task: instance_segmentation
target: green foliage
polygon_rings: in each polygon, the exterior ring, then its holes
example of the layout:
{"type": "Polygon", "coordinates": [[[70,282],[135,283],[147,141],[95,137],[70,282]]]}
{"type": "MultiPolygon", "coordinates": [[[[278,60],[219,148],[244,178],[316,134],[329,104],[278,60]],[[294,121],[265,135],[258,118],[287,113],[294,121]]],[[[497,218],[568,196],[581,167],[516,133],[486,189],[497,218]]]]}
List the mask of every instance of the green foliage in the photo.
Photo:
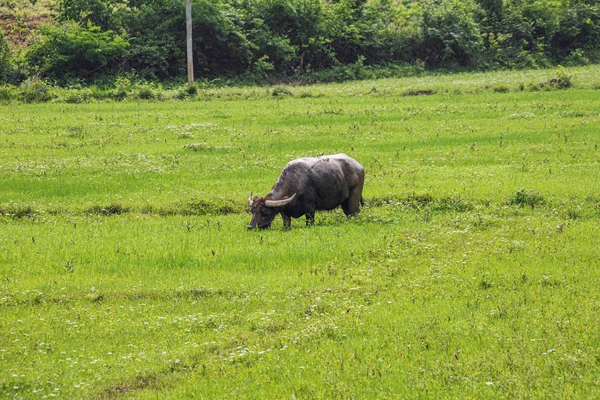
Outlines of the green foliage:
{"type": "Polygon", "coordinates": [[[29,47],[26,56],[30,64],[39,71],[42,76],[58,79],[77,78],[75,77],[88,78],[94,75],[105,74],[119,70],[122,61],[128,54],[129,44],[127,40],[111,31],[104,31],[90,22],[84,28],[72,22],[66,22],[59,26],[46,25],[40,29],[40,39],[29,47]]]}
{"type": "Polygon", "coordinates": [[[98,26],[103,30],[119,30],[123,27],[122,20],[126,18],[129,10],[129,2],[125,0],[56,0],[57,20],[61,22],[75,21],[82,26],[86,26],[90,22],[94,25],[98,26]]]}
{"type": "Polygon", "coordinates": [[[11,103],[16,101],[18,98],[18,92],[17,88],[11,85],[0,85],[0,103],[5,104],[11,103]]]}
{"type": "Polygon", "coordinates": [[[252,45],[253,59],[252,70],[260,75],[264,75],[274,71],[281,73],[292,73],[297,65],[297,56],[296,58],[297,47],[292,45],[288,37],[278,35],[271,31],[268,25],[257,15],[251,15],[245,23],[247,27],[246,34],[248,39],[252,45]],[[273,69],[269,66],[273,66],[273,69]]]}
{"type": "Polygon", "coordinates": [[[145,85],[140,85],[137,90],[136,95],[139,99],[145,100],[149,100],[156,99],[157,97],[157,90],[151,84],[147,84],[145,85]]]}
{"type": "Polygon", "coordinates": [[[249,68],[252,57],[251,46],[242,29],[243,24],[239,10],[227,4],[211,0],[196,0],[193,5],[194,22],[194,36],[201,39],[194,41],[195,72],[202,76],[213,76],[244,73],[249,68]]]}
{"type": "Polygon", "coordinates": [[[13,69],[12,64],[11,53],[9,45],[4,33],[4,32],[0,27],[0,84],[8,81],[9,76],[13,69]]]}
{"type": "MultiPolygon", "coordinates": [[[[301,70],[309,68],[322,68],[329,65],[333,62],[331,53],[328,47],[329,41],[323,29],[324,16],[324,4],[319,0],[258,0],[250,11],[251,16],[258,19],[264,23],[265,34],[271,34],[279,38],[278,42],[269,44],[281,54],[279,58],[283,57],[289,60],[294,68],[301,70]],[[286,54],[293,49],[296,56],[290,61],[286,54]],[[289,41],[289,48],[285,43],[289,41]]],[[[264,39],[259,42],[259,48],[265,45],[264,39]]],[[[271,56],[268,52],[264,54],[271,56]]]]}
{"type": "Polygon", "coordinates": [[[20,84],[19,89],[20,100],[24,103],[35,103],[46,102],[52,99],[53,96],[51,86],[47,82],[37,79],[28,79],[20,84]]]}
{"type": "Polygon", "coordinates": [[[590,2],[578,0],[567,3],[560,11],[560,24],[550,42],[551,53],[554,59],[558,62],[564,59],[573,58],[574,54],[578,59],[580,65],[586,53],[597,57],[597,52],[600,45],[600,4],[597,2],[590,2]]]}
{"type": "MultiPolygon", "coordinates": [[[[320,75],[326,80],[361,79],[370,77],[370,67],[377,65],[411,65],[417,68],[458,68],[462,69],[537,68],[560,64],[572,66],[598,62],[600,56],[600,3],[587,0],[539,0],[526,2],[519,0],[436,0],[424,2],[387,0],[192,0],[195,74],[198,79],[232,79],[249,84],[263,83],[270,80],[297,79],[320,75]]],[[[26,63],[13,60],[13,82],[41,73],[64,82],[74,78],[95,79],[120,71],[134,74],[145,80],[166,79],[186,75],[185,10],[183,0],[58,0],[56,21],[40,30],[37,41],[27,51],[26,63]]]]}
{"type": "Polygon", "coordinates": [[[565,66],[581,66],[590,64],[590,60],[582,49],[576,49],[572,50],[568,56],[563,59],[565,66]]]}
{"type": "Polygon", "coordinates": [[[588,54],[593,57],[600,39],[599,18],[600,5],[595,2],[577,1],[560,1],[541,0],[531,2],[507,1],[499,8],[485,1],[479,2],[487,13],[481,20],[480,25],[485,39],[487,66],[516,67],[546,66],[549,62],[565,62],[571,65],[581,65],[586,63],[588,54]]]}
{"type": "Polygon", "coordinates": [[[561,89],[565,89],[569,88],[573,85],[572,80],[572,75],[569,74],[563,66],[559,65],[556,72],[556,85],[561,89]]]}
{"type": "Polygon", "coordinates": [[[485,14],[483,23],[486,25],[491,25],[498,22],[502,17],[504,13],[504,0],[476,0],[485,14]]]}
{"type": "Polygon", "coordinates": [[[424,38],[423,49],[424,58],[430,66],[473,66],[477,64],[483,45],[479,28],[474,18],[474,14],[477,10],[477,5],[470,1],[448,0],[440,0],[429,3],[424,12],[422,26],[422,34],[424,38]]]}
{"type": "Polygon", "coordinates": [[[259,59],[253,63],[252,67],[254,73],[262,77],[262,78],[266,78],[269,74],[271,72],[275,70],[273,63],[269,62],[269,58],[266,54],[259,59]]]}

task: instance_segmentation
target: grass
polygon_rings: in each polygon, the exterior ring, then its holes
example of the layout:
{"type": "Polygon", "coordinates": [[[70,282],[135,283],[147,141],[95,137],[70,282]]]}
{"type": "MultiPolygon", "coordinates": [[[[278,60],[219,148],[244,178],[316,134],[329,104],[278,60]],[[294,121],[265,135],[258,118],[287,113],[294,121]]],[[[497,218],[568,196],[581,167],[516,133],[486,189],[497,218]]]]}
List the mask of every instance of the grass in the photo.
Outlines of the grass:
{"type": "Polygon", "coordinates": [[[289,88],[291,95],[271,96],[272,89],[209,89],[186,101],[13,104],[0,107],[0,391],[3,397],[147,398],[292,397],[301,398],[564,397],[591,398],[599,396],[600,351],[598,277],[599,161],[597,66],[570,70],[575,85],[567,90],[518,90],[519,83],[549,81],[553,71],[468,74],[289,88]],[[249,193],[267,194],[285,163],[297,156],[347,152],[366,167],[365,206],[358,218],[347,220],[340,210],[317,214],[315,226],[309,228],[296,219],[288,232],[277,219],[270,231],[248,232],[244,205],[249,193]]]}

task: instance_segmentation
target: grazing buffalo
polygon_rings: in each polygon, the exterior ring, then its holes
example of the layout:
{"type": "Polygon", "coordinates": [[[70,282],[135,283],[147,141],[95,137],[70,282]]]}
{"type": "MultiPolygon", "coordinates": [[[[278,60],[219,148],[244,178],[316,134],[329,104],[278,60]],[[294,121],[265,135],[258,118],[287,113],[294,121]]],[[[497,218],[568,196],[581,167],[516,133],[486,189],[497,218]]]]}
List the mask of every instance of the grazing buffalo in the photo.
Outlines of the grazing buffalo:
{"type": "Polygon", "coordinates": [[[312,158],[301,158],[291,161],[285,166],[270,193],[263,198],[250,196],[248,202],[253,217],[247,229],[253,229],[257,227],[261,229],[268,228],[277,214],[281,214],[286,228],[291,226],[291,218],[298,218],[305,214],[307,225],[312,225],[314,221],[314,214],[316,210],[331,210],[341,205],[344,212],[348,217],[358,214],[362,201],[362,192],[364,181],[364,168],[359,162],[344,154],[331,155],[312,158]]]}

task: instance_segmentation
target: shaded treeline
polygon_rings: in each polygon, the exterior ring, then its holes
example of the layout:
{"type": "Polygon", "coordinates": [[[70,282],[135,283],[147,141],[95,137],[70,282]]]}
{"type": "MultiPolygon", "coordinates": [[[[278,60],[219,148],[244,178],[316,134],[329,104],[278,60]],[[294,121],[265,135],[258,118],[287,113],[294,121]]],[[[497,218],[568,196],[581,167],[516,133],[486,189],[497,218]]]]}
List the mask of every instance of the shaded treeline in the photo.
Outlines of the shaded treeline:
{"type": "MultiPolygon", "coordinates": [[[[573,65],[599,61],[600,57],[600,4],[595,0],[431,0],[423,1],[399,0],[193,0],[194,69],[198,78],[239,77],[251,80],[263,80],[269,77],[299,76],[318,71],[345,71],[340,77],[354,78],[355,72],[365,66],[402,65],[415,69],[455,68],[486,69],[539,67],[558,63],[573,65]]],[[[132,73],[147,79],[163,79],[185,75],[185,12],[183,0],[57,0],[55,19],[38,30],[27,48],[11,51],[0,29],[0,82],[16,83],[32,77],[48,78],[63,82],[94,79],[122,73],[132,73]]]]}

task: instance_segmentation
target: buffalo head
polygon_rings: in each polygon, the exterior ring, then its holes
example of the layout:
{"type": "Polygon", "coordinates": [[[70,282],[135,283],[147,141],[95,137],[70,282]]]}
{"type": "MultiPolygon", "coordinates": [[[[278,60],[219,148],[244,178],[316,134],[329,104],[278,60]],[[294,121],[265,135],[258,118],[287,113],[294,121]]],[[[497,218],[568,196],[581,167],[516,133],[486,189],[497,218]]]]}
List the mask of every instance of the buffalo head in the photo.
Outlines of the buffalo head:
{"type": "Polygon", "coordinates": [[[273,220],[281,211],[283,207],[287,206],[294,198],[296,194],[281,200],[273,200],[257,197],[252,198],[252,193],[247,201],[252,215],[251,223],[247,226],[249,230],[257,227],[261,229],[269,228],[273,220]]]}

